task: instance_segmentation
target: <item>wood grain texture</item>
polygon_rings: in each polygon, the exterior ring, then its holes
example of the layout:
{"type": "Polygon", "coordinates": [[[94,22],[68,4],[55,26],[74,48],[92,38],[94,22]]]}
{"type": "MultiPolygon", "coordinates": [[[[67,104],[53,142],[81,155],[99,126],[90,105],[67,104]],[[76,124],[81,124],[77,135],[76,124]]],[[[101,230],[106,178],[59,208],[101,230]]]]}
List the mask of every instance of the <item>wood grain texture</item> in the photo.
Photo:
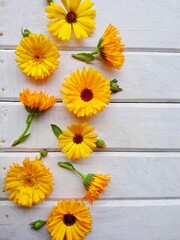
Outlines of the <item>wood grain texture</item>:
{"type": "Polygon", "coordinates": [[[70,75],[68,74],[74,71],[78,68],[81,69],[85,66],[87,68],[91,67],[99,71],[110,80],[117,78],[120,86],[124,89],[124,91],[116,94],[112,94],[111,101],[114,102],[124,102],[122,101],[131,102],[135,101],[142,102],[180,102],[180,83],[179,79],[180,71],[179,64],[180,66],[180,54],[164,53],[125,53],[126,62],[120,71],[108,67],[98,60],[89,65],[76,60],[71,57],[72,52],[61,51],[60,64],[58,70],[48,79],[42,83],[38,83],[28,78],[20,72],[15,61],[16,57],[14,51],[0,51],[0,101],[5,100],[10,101],[14,100],[18,101],[19,92],[23,89],[29,87],[30,89],[34,89],[38,91],[43,90],[58,97],[59,101],[61,96],[60,89],[65,77],[70,75]]]}
{"type": "MultiPolygon", "coordinates": [[[[106,194],[101,195],[101,199],[133,199],[138,198],[142,199],[149,198],[180,198],[180,183],[179,179],[180,173],[180,161],[179,163],[180,153],[130,153],[126,152],[122,153],[114,152],[112,153],[94,153],[89,159],[78,162],[77,161],[73,163],[76,168],[85,174],[92,173],[97,173],[110,174],[112,179],[110,184],[106,189],[106,194]]],[[[47,157],[43,161],[46,166],[50,168],[54,178],[54,189],[48,199],[51,200],[75,197],[81,199],[85,194],[85,190],[82,184],[82,182],[79,176],[69,171],[58,166],[58,161],[67,161],[61,153],[57,152],[58,153],[49,153],[47,157]]],[[[13,163],[17,163],[21,164],[23,159],[26,157],[32,159],[40,154],[36,153],[30,153],[1,153],[0,158],[0,200],[7,199],[8,195],[3,189],[4,187],[4,178],[9,168],[13,163]]]]}
{"type": "MultiPolygon", "coordinates": [[[[96,21],[97,25],[95,33],[90,38],[79,41],[72,39],[70,42],[58,43],[59,46],[80,47],[95,47],[98,41],[108,24],[112,23],[121,30],[121,34],[124,42],[128,48],[180,48],[180,44],[179,40],[180,36],[180,20],[179,16],[180,8],[180,0],[151,0],[153,1],[145,0],[128,0],[130,1],[122,0],[107,1],[99,0],[94,1],[97,14],[96,21]]],[[[12,47],[20,42],[21,36],[21,28],[27,28],[36,33],[43,33],[51,37],[48,33],[46,25],[47,25],[48,21],[44,10],[47,4],[45,0],[40,0],[33,3],[27,0],[19,0],[18,3],[13,0],[1,0],[0,5],[0,32],[3,34],[0,37],[0,43],[1,47],[12,47]],[[11,25],[9,22],[9,16],[11,16],[11,25]]]]}
{"type": "MultiPolygon", "coordinates": [[[[131,201],[115,201],[102,201],[96,202],[94,206],[90,208],[93,219],[93,228],[91,233],[85,238],[88,240],[111,240],[137,240],[141,239],[150,240],[179,240],[180,214],[180,200],[131,201]]],[[[29,223],[38,219],[46,219],[50,213],[51,207],[56,205],[57,203],[53,201],[43,203],[30,209],[16,207],[13,203],[2,201],[0,203],[1,211],[0,226],[1,224],[0,233],[1,239],[5,240],[14,239],[22,239],[31,240],[38,240],[40,239],[47,240],[51,239],[45,227],[37,232],[30,229],[29,223]]]]}
{"type": "MultiPolygon", "coordinates": [[[[107,145],[107,150],[127,150],[131,149],[142,150],[176,150],[180,149],[180,132],[179,128],[180,116],[180,104],[163,104],[144,103],[146,104],[115,103],[109,104],[103,112],[98,113],[98,115],[89,119],[81,119],[76,117],[72,114],[68,113],[63,103],[57,103],[55,106],[34,120],[30,131],[32,134],[27,141],[15,147],[10,149],[11,151],[31,149],[47,148],[56,149],[57,151],[57,140],[52,131],[50,126],[52,123],[57,125],[66,130],[66,126],[75,122],[81,122],[88,121],[88,123],[95,127],[95,130],[99,138],[104,139],[107,145]]],[[[0,141],[2,150],[8,150],[15,139],[21,134],[25,127],[25,121],[27,117],[27,113],[24,107],[21,103],[0,103],[1,121],[1,137],[0,141]]]]}

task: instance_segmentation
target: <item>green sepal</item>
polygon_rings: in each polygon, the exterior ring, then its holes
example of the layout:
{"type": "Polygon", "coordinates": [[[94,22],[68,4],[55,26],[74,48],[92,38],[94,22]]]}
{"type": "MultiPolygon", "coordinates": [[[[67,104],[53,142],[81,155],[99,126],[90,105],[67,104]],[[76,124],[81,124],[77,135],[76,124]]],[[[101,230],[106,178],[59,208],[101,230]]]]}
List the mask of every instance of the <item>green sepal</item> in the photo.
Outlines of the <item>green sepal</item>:
{"type": "Polygon", "coordinates": [[[87,174],[83,182],[84,187],[87,189],[89,188],[89,186],[91,183],[95,175],[96,174],[87,174]]]}
{"type": "Polygon", "coordinates": [[[64,168],[74,171],[75,169],[73,165],[69,162],[58,162],[58,165],[64,168]]]}
{"type": "Polygon", "coordinates": [[[103,41],[102,38],[101,38],[98,43],[97,46],[98,50],[100,48],[103,41]]]}
{"type": "Polygon", "coordinates": [[[94,56],[88,53],[80,53],[76,54],[72,54],[72,58],[73,57],[77,59],[88,63],[94,60],[95,59],[94,56]]]}
{"type": "Polygon", "coordinates": [[[59,137],[59,135],[62,134],[62,131],[57,125],[51,124],[51,127],[53,132],[58,139],[59,137]]]}
{"type": "Polygon", "coordinates": [[[55,2],[52,0],[47,0],[48,4],[50,5],[51,2],[55,2]]]}
{"type": "Polygon", "coordinates": [[[30,135],[32,133],[30,133],[24,136],[19,140],[15,140],[11,146],[15,146],[20,143],[24,142],[30,135]]]}
{"type": "Polygon", "coordinates": [[[114,79],[110,81],[110,88],[113,93],[119,92],[124,90],[118,86],[120,85],[117,84],[118,81],[115,79],[114,79]]]}
{"type": "Polygon", "coordinates": [[[46,221],[44,220],[37,220],[37,221],[30,223],[32,229],[37,230],[38,230],[46,224],[46,221]]]}

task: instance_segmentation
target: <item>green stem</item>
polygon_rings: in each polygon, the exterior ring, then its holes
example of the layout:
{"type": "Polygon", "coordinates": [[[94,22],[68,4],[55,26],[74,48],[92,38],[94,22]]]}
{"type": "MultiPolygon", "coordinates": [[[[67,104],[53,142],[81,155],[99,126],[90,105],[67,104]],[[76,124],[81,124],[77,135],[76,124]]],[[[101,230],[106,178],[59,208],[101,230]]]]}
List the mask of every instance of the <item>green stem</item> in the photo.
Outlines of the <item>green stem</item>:
{"type": "Polygon", "coordinates": [[[86,177],[87,176],[81,173],[81,172],[76,169],[72,170],[82,177],[83,181],[86,177]]]}
{"type": "Polygon", "coordinates": [[[88,54],[93,55],[98,54],[99,50],[100,49],[97,49],[93,51],[88,54]]]}
{"type": "Polygon", "coordinates": [[[83,181],[86,177],[87,176],[81,173],[81,172],[74,168],[74,167],[71,163],[67,162],[58,162],[58,165],[62,167],[75,172],[82,177],[83,181]]]}
{"type": "MultiPolygon", "coordinates": [[[[25,135],[29,129],[33,121],[34,117],[34,115],[30,114],[29,114],[26,121],[26,127],[22,134],[20,135],[18,139],[17,139],[13,142],[12,146],[16,146],[17,145],[23,141],[23,137],[25,141],[26,140],[25,136],[25,135]]],[[[31,134],[27,135],[26,134],[27,137],[31,134]]]]}

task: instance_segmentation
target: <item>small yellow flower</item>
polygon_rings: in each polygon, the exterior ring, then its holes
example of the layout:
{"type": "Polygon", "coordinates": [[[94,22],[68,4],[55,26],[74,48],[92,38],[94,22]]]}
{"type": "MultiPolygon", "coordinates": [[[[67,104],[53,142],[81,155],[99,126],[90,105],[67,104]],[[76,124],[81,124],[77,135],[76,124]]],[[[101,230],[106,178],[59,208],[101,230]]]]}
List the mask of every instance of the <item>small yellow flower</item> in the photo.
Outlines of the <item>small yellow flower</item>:
{"type": "Polygon", "coordinates": [[[16,52],[15,52],[18,57],[16,60],[19,64],[18,67],[20,68],[21,72],[25,73],[28,77],[31,77],[38,81],[42,80],[49,76],[57,69],[58,65],[59,64],[58,59],[60,55],[55,44],[48,38],[45,35],[41,34],[40,35],[31,33],[27,35],[29,36],[23,38],[20,43],[21,44],[16,47],[16,52]]]}
{"type": "Polygon", "coordinates": [[[48,96],[48,94],[41,92],[35,92],[37,91],[29,92],[31,91],[27,88],[20,93],[20,103],[21,101],[24,105],[26,109],[29,114],[26,121],[26,127],[25,129],[18,139],[17,139],[13,142],[12,146],[16,146],[16,145],[25,141],[30,135],[31,134],[26,134],[30,127],[33,121],[34,117],[39,115],[42,112],[49,109],[51,107],[56,103],[56,97],[52,96],[48,96]]]}
{"type": "Polygon", "coordinates": [[[122,52],[124,49],[125,45],[121,43],[121,38],[122,37],[118,36],[119,30],[112,25],[110,24],[106,29],[103,35],[100,39],[97,46],[97,50],[96,48],[93,52],[88,53],[84,53],[72,54],[73,57],[77,59],[88,63],[94,60],[94,55],[99,54],[99,55],[103,61],[112,66],[118,69],[123,65],[124,61],[124,56],[122,52]]]}
{"type": "Polygon", "coordinates": [[[83,181],[83,184],[86,189],[86,194],[83,198],[83,200],[88,200],[90,204],[93,204],[93,201],[99,199],[99,195],[104,193],[105,192],[105,188],[111,180],[110,175],[106,174],[89,174],[85,175],[76,169],[74,167],[71,163],[67,162],[58,162],[58,164],[59,166],[75,172],[79,175],[80,175],[83,181]]]}
{"type": "Polygon", "coordinates": [[[30,207],[34,204],[37,204],[45,199],[45,197],[51,193],[53,184],[53,178],[48,168],[47,169],[41,161],[37,158],[33,159],[35,160],[30,161],[29,158],[25,158],[23,161],[22,165],[16,164],[11,165],[9,170],[6,175],[5,180],[5,188],[8,192],[10,195],[9,194],[9,199],[15,203],[26,207],[30,207]]]}
{"type": "Polygon", "coordinates": [[[104,193],[105,192],[105,188],[111,180],[109,175],[99,174],[88,174],[85,178],[83,182],[84,185],[87,191],[85,197],[84,195],[83,200],[88,200],[91,205],[95,199],[96,200],[99,199],[99,195],[104,193]]]}
{"type": "Polygon", "coordinates": [[[43,111],[47,110],[55,104],[57,100],[56,97],[52,96],[49,96],[48,94],[41,91],[40,92],[32,91],[32,92],[27,88],[21,92],[19,96],[21,104],[22,103],[23,103],[27,111],[31,113],[37,114],[43,111]]]}
{"type": "Polygon", "coordinates": [[[65,82],[62,83],[64,87],[60,90],[64,95],[61,100],[66,104],[67,109],[71,112],[77,115],[77,117],[90,117],[95,114],[104,109],[107,104],[109,104],[110,98],[111,97],[110,82],[107,78],[103,77],[101,73],[96,70],[89,68],[90,69],[83,68],[81,73],[79,69],[69,75],[71,76],[65,78],[65,82]]]}
{"type": "Polygon", "coordinates": [[[88,37],[91,33],[92,34],[95,28],[95,21],[93,20],[96,15],[96,11],[90,8],[95,4],[89,1],[91,0],[61,0],[63,7],[53,2],[50,3],[50,7],[49,5],[45,10],[47,13],[47,17],[51,20],[53,21],[48,24],[48,30],[53,36],[57,37],[62,40],[69,40],[71,36],[71,32],[74,31],[75,36],[77,39],[84,38],[88,37]]]}
{"type": "Polygon", "coordinates": [[[52,240],[65,240],[63,239],[70,240],[81,240],[85,238],[87,234],[91,233],[92,225],[92,218],[89,209],[85,204],[84,202],[78,202],[77,200],[73,199],[70,201],[58,201],[58,206],[54,206],[52,209],[51,214],[48,218],[47,221],[47,228],[50,234],[51,234],[52,240]]]}
{"type": "Polygon", "coordinates": [[[91,153],[94,151],[91,149],[96,147],[97,135],[97,134],[93,132],[94,128],[86,123],[78,124],[79,123],[75,123],[67,127],[68,130],[63,130],[59,137],[59,146],[63,146],[62,151],[62,153],[66,153],[66,157],[69,159],[75,160],[76,159],[80,159],[81,157],[86,158],[88,158],[91,153]]]}

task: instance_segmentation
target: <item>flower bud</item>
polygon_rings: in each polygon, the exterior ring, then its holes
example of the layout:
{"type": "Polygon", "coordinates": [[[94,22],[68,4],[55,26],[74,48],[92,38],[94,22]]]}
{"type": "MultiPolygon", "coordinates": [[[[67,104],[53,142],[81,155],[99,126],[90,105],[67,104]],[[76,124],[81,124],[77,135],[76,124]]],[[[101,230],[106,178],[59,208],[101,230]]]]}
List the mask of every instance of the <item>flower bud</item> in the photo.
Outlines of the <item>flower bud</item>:
{"type": "Polygon", "coordinates": [[[103,141],[105,140],[99,139],[98,139],[96,143],[96,146],[99,148],[105,148],[106,146],[105,142],[103,141]]]}
{"type": "Polygon", "coordinates": [[[28,37],[31,32],[27,29],[25,29],[23,30],[22,28],[21,32],[23,37],[28,37]]]}
{"type": "Polygon", "coordinates": [[[46,149],[41,149],[40,152],[40,156],[42,157],[46,157],[48,153],[46,149]]]}
{"type": "Polygon", "coordinates": [[[110,88],[113,93],[119,92],[124,90],[118,86],[120,85],[117,84],[118,81],[115,79],[113,80],[111,80],[110,83],[110,88]]]}
{"type": "Polygon", "coordinates": [[[32,229],[38,230],[39,229],[42,227],[46,224],[46,221],[44,220],[37,220],[37,221],[30,223],[32,229]]]}

